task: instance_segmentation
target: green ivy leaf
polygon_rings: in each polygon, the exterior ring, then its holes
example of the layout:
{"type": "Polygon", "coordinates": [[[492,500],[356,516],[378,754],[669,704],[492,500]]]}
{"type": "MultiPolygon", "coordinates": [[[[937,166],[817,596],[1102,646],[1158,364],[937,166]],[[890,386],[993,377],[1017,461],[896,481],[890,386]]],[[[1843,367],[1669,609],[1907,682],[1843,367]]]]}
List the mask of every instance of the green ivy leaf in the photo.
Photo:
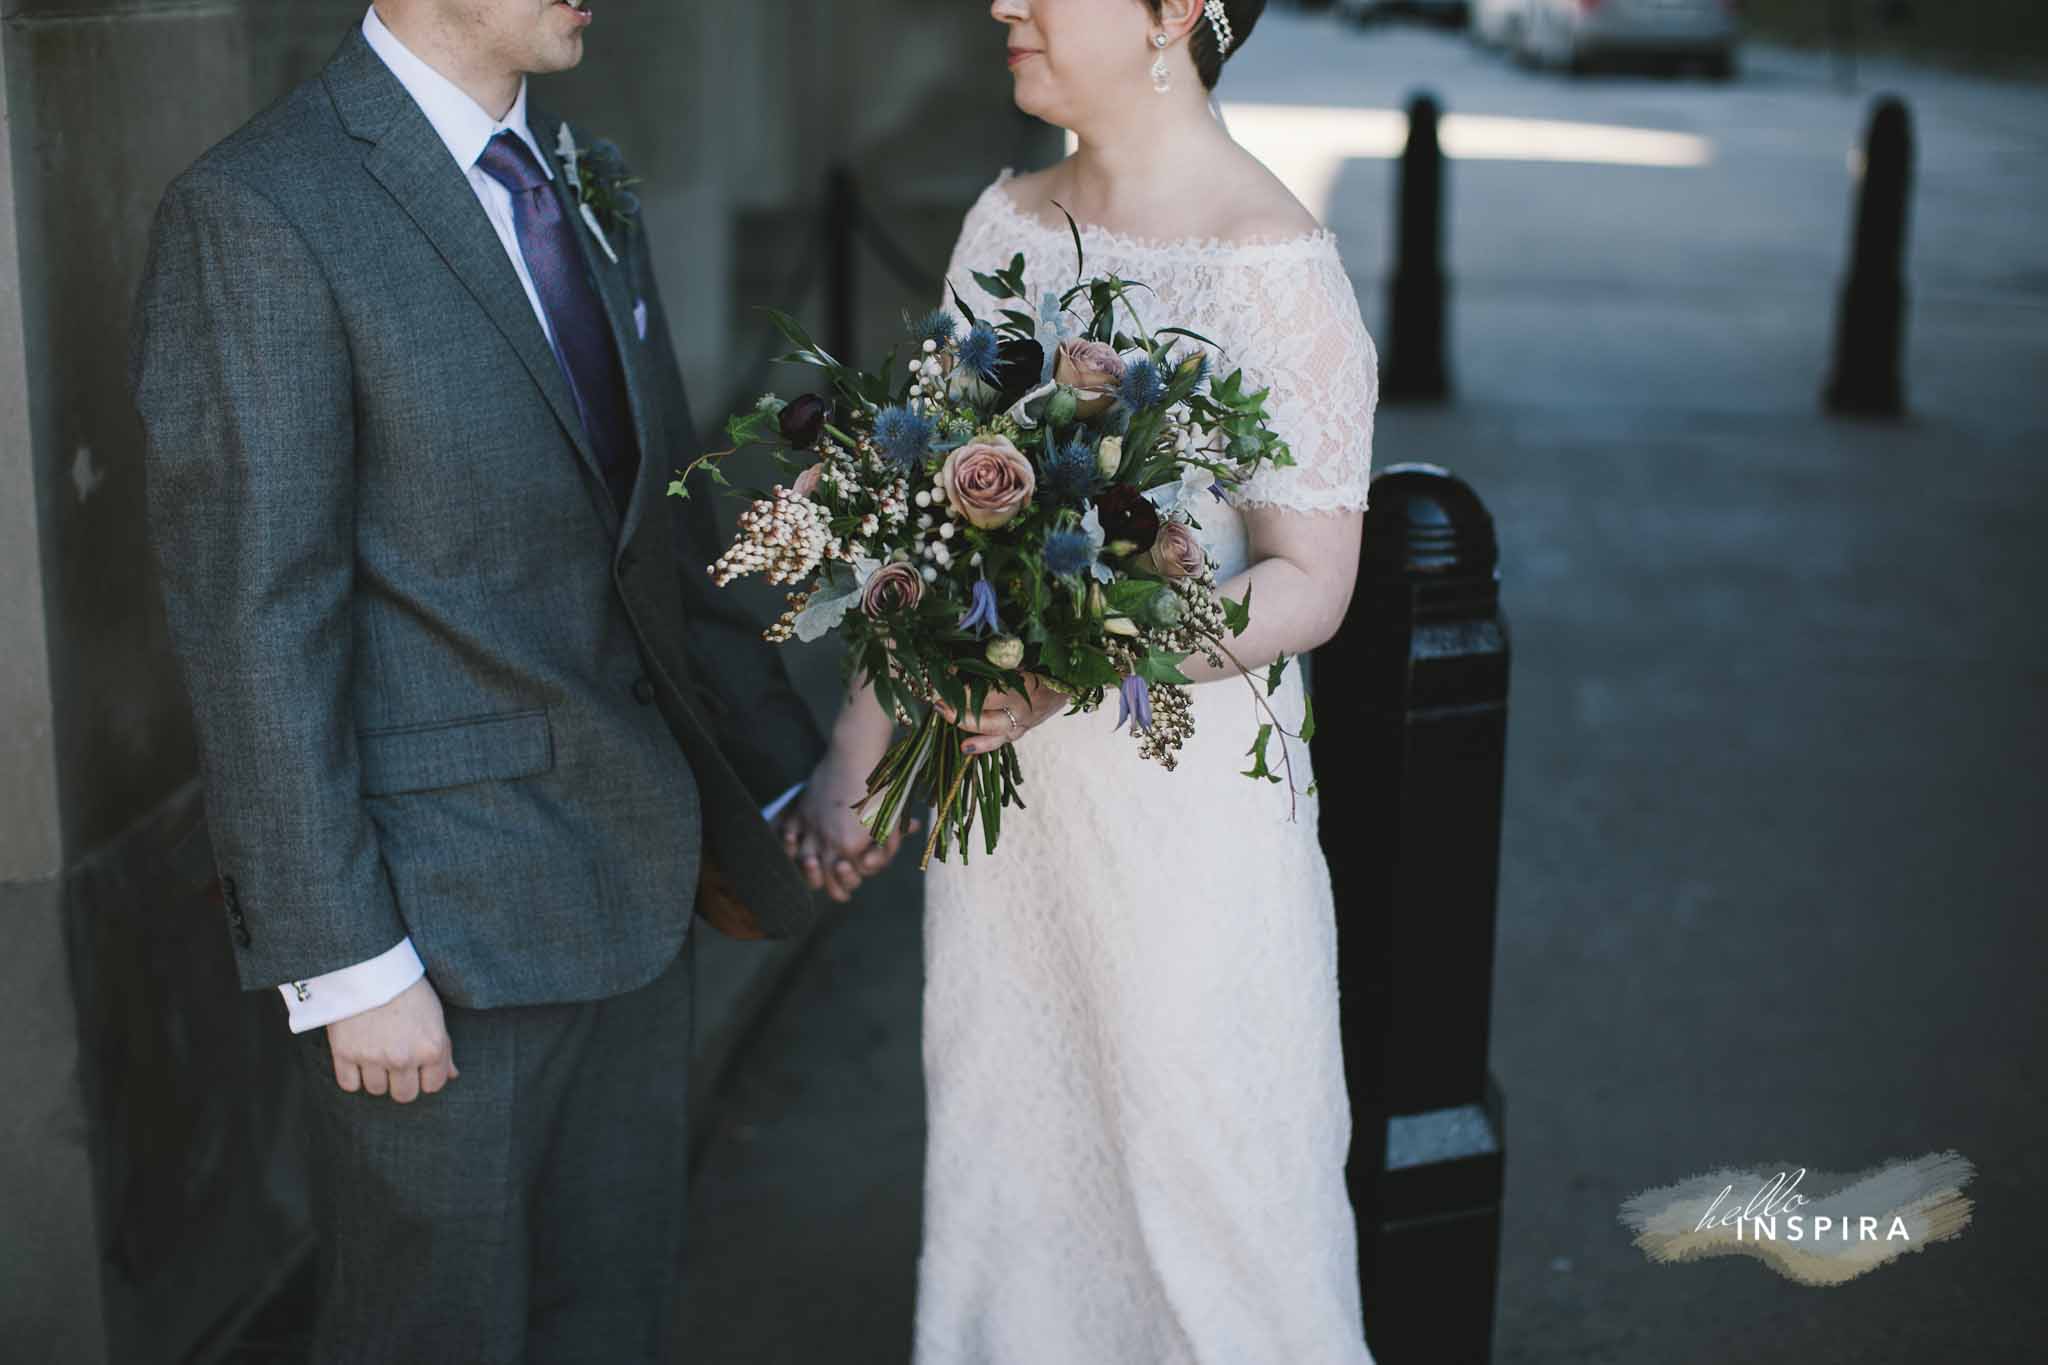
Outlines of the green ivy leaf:
{"type": "Polygon", "coordinates": [[[1315,722],[1312,697],[1304,692],[1304,718],[1299,736],[1304,743],[1311,741],[1315,733],[1315,722]]]}
{"type": "Polygon", "coordinates": [[[1193,681],[1178,669],[1177,665],[1189,656],[1185,653],[1150,651],[1137,661],[1136,674],[1150,683],[1191,685],[1193,681]]]}
{"type": "Polygon", "coordinates": [[[1241,636],[1250,624],[1250,602],[1254,583],[1248,581],[1245,596],[1241,601],[1218,594],[1226,624],[1233,637],[1241,636]]]}
{"type": "Polygon", "coordinates": [[[1149,610],[1153,601],[1159,594],[1168,590],[1164,582],[1160,580],[1128,578],[1109,584],[1104,595],[1106,604],[1116,614],[1140,618],[1149,610]]]}
{"type": "Polygon", "coordinates": [[[1283,653],[1277,657],[1268,668],[1266,683],[1267,694],[1269,698],[1280,686],[1289,657],[1283,653]]]}
{"type": "Polygon", "coordinates": [[[1281,778],[1268,767],[1265,751],[1273,730],[1272,723],[1261,723],[1254,744],[1245,752],[1253,757],[1253,766],[1240,774],[1252,778],[1264,778],[1270,782],[1278,782],[1281,778]]]}

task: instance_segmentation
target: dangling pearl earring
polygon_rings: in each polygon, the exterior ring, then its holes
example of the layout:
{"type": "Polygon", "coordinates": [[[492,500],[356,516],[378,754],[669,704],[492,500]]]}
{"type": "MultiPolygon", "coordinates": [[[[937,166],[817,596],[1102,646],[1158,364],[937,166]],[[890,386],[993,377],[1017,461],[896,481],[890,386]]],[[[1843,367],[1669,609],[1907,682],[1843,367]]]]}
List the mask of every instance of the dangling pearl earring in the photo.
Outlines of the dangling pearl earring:
{"type": "Polygon", "coordinates": [[[1171,89],[1170,72],[1167,64],[1165,52],[1170,39],[1163,33],[1156,33],[1152,40],[1154,46],[1158,51],[1157,59],[1150,69],[1150,74],[1155,92],[1161,95],[1169,94],[1171,89]]]}

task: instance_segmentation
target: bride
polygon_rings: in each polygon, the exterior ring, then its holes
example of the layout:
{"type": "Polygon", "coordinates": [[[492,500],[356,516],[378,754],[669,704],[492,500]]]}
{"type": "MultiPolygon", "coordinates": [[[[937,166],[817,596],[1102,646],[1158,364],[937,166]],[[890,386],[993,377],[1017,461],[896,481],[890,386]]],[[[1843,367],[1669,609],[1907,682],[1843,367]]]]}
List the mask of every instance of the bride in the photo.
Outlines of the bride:
{"type": "MultiPolygon", "coordinates": [[[[1354,1219],[1343,1178],[1350,1128],[1339,1041],[1333,903],[1317,831],[1317,802],[1242,775],[1261,714],[1242,674],[1189,657],[1196,726],[1173,773],[1143,757],[1103,710],[1069,715],[1059,692],[995,693],[967,726],[970,752],[1015,742],[1028,754],[1025,812],[1007,821],[997,856],[932,863],[926,880],[924,1042],[929,1128],[915,1346],[918,1365],[1371,1365],[1362,1333],[1354,1219]]],[[[1058,204],[1080,222],[1089,271],[1144,282],[1140,310],[1214,339],[1218,375],[1242,367],[1296,459],[1192,508],[1225,595],[1251,601],[1251,626],[1231,647],[1262,690],[1269,663],[1313,649],[1338,629],[1357,576],[1377,392],[1377,359],[1332,235],[1210,115],[1207,93],[1258,19],[1264,0],[995,0],[1020,108],[1077,134],[1078,151],[1052,168],[991,183],[965,219],[947,277],[979,315],[1001,310],[971,279],[1025,253],[1030,298],[1073,281],[1073,241],[1058,204]]],[[[891,719],[862,691],[836,722],[832,754],[783,830],[813,885],[835,890],[868,836],[847,811],[891,738],[891,719]]],[[[1290,732],[1305,716],[1300,667],[1291,661],[1269,703],[1290,732]]],[[[1287,739],[1296,788],[1313,781],[1306,745],[1287,739]]]]}

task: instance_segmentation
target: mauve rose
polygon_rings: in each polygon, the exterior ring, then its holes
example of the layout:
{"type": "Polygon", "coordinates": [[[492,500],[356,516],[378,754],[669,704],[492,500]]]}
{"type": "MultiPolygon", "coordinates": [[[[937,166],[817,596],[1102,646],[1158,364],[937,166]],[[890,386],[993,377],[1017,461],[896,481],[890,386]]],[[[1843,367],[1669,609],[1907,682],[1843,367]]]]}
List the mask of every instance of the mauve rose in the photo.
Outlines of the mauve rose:
{"type": "Polygon", "coordinates": [[[1055,359],[1054,378],[1077,391],[1076,417],[1090,420],[1108,410],[1115,400],[1115,391],[1123,376],[1125,362],[1112,345],[1092,340],[1075,339],[1061,342],[1055,359]]]}
{"type": "Polygon", "coordinates": [[[779,427],[781,435],[795,449],[808,449],[817,443],[827,419],[828,409],[824,400],[816,395],[806,394],[788,403],[779,414],[779,427]]]}
{"type": "Polygon", "coordinates": [[[1186,523],[1167,519],[1159,527],[1157,538],[1146,557],[1156,572],[1169,579],[1189,578],[1199,574],[1206,564],[1205,552],[1193,531],[1186,523]]]}
{"type": "Polygon", "coordinates": [[[980,529],[993,529],[1009,523],[1028,505],[1035,491],[1035,474],[1027,457],[1005,436],[982,432],[969,443],[949,453],[938,474],[949,508],[980,529]]]}
{"type": "Polygon", "coordinates": [[[925,585],[919,571],[907,563],[898,562],[882,567],[870,578],[863,591],[861,606],[864,613],[878,619],[886,614],[915,607],[922,598],[925,585]]]}
{"type": "Polygon", "coordinates": [[[822,463],[817,463],[800,472],[792,483],[791,488],[798,496],[809,497],[813,494],[820,483],[824,467],[822,463]]]}
{"type": "Polygon", "coordinates": [[[1131,542],[1131,553],[1142,553],[1151,547],[1159,531],[1160,519],[1153,503],[1131,484],[1116,484],[1094,499],[1106,540],[1131,542]]]}

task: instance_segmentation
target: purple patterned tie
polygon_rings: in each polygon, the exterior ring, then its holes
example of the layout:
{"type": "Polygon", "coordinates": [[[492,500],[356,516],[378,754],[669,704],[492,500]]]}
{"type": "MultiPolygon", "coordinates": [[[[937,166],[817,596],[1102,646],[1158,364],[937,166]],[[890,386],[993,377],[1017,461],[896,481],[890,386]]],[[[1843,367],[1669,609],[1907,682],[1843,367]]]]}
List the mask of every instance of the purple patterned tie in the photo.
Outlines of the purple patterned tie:
{"type": "Polygon", "coordinates": [[[497,133],[478,160],[479,167],[510,192],[517,235],[525,262],[553,330],[557,357],[570,383],[588,435],[620,516],[624,516],[638,463],[637,445],[620,363],[600,300],[572,237],[581,225],[565,216],[542,166],[527,144],[510,130],[497,133]]]}

